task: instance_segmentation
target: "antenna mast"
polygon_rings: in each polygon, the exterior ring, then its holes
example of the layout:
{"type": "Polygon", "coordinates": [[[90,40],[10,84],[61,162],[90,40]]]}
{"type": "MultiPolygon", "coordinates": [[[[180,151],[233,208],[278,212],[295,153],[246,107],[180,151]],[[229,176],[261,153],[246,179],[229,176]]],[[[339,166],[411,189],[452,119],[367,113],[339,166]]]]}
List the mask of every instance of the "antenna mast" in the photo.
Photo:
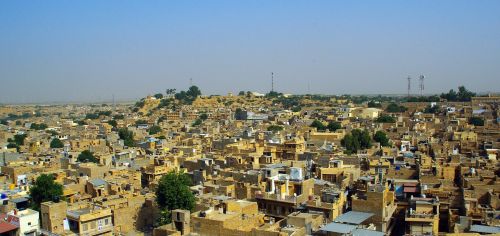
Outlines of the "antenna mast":
{"type": "Polygon", "coordinates": [[[407,88],[407,97],[410,98],[411,84],[411,78],[409,75],[407,78],[408,83],[407,88]]]}
{"type": "Polygon", "coordinates": [[[271,72],[272,82],[271,92],[274,92],[274,74],[275,73],[271,72]]]}
{"type": "Polygon", "coordinates": [[[425,77],[424,75],[420,75],[419,77],[420,85],[420,96],[423,96],[424,86],[424,81],[425,77]]]}

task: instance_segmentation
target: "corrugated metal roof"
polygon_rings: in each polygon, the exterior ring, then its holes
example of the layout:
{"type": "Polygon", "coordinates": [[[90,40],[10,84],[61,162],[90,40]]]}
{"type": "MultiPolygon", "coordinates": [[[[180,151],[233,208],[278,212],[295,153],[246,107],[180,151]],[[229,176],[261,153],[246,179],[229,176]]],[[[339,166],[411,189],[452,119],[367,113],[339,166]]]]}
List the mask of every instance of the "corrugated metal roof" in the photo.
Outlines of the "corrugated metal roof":
{"type": "Polygon", "coordinates": [[[374,215],[373,213],[369,213],[356,211],[350,211],[341,215],[334,219],[335,222],[347,223],[354,224],[358,225],[370,218],[370,217],[374,215]]]}
{"type": "Polygon", "coordinates": [[[106,185],[107,182],[105,180],[98,178],[94,179],[89,181],[89,182],[96,187],[99,186],[106,185]]]}
{"type": "Polygon", "coordinates": [[[472,225],[470,229],[471,232],[486,233],[500,233],[500,227],[489,226],[481,225],[472,225]]]}
{"type": "Polygon", "coordinates": [[[354,229],[356,230],[352,231],[352,236],[383,236],[386,235],[382,232],[370,230],[364,229],[354,229]]]}
{"type": "Polygon", "coordinates": [[[344,233],[344,234],[352,232],[355,228],[356,230],[356,226],[352,225],[337,223],[333,222],[326,225],[319,229],[322,231],[338,233],[344,233]]]}

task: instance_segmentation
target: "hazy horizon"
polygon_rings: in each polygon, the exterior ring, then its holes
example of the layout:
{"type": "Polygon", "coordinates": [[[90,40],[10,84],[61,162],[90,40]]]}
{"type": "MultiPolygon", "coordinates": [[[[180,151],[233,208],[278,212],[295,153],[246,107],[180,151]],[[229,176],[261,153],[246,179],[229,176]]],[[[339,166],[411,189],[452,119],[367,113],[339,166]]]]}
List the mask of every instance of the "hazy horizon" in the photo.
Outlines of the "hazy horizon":
{"type": "Polygon", "coordinates": [[[275,73],[275,90],[285,93],[300,94],[406,94],[406,76],[412,76],[412,93],[419,94],[417,77],[421,74],[426,75],[424,94],[437,94],[462,85],[477,93],[500,92],[500,1],[449,1],[375,1],[371,2],[291,1],[98,1],[0,1],[0,103],[100,102],[112,100],[113,93],[117,101],[129,101],[173,88],[184,90],[190,86],[190,78],[204,93],[225,95],[229,92],[248,91],[268,92],[271,87],[271,72],[275,73]]]}

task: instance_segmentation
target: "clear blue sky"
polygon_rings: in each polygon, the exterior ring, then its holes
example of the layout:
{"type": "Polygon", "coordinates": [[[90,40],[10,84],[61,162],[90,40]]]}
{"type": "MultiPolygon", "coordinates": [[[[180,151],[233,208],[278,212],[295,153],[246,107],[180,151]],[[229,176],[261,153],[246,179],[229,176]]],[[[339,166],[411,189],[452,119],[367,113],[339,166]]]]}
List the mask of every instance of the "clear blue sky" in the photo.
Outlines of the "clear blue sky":
{"type": "MultiPolygon", "coordinates": [[[[185,89],[189,86],[189,78],[207,94],[223,94],[245,90],[266,92],[270,90],[270,72],[275,71],[275,86],[279,92],[306,93],[310,83],[310,92],[327,94],[360,93],[406,93],[406,76],[416,77],[421,73],[426,75],[426,93],[443,92],[461,85],[478,92],[500,91],[500,0],[440,1],[217,1],[11,1],[0,1],[0,102],[100,101],[110,100],[113,93],[118,100],[138,98],[170,88],[185,89]]],[[[413,92],[418,94],[416,79],[413,84],[413,92]]]]}

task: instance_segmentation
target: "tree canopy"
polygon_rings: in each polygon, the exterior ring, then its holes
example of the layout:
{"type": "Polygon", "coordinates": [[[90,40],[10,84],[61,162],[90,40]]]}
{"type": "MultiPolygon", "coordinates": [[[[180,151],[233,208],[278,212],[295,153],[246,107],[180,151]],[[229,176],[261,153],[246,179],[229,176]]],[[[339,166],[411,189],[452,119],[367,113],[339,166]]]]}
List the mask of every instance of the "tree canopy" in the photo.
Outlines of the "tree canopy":
{"type": "Polygon", "coordinates": [[[47,128],[49,127],[47,125],[43,123],[39,124],[35,123],[32,123],[30,127],[31,129],[36,130],[43,130],[47,128]]]}
{"type": "Polygon", "coordinates": [[[376,102],[372,100],[373,101],[369,101],[367,104],[368,107],[371,108],[381,108],[382,106],[383,105],[379,102],[376,102]]]}
{"type": "Polygon", "coordinates": [[[386,111],[392,113],[397,113],[404,112],[408,109],[405,106],[399,105],[395,103],[393,103],[389,104],[386,108],[386,111]]]}
{"type": "Polygon", "coordinates": [[[14,134],[14,138],[13,142],[18,145],[20,146],[25,144],[24,143],[24,142],[27,136],[26,134],[16,134],[15,136],[14,134]]]}
{"type": "Polygon", "coordinates": [[[474,93],[468,90],[463,86],[459,86],[458,88],[458,92],[456,92],[452,89],[447,93],[442,93],[440,97],[449,101],[455,101],[466,102],[471,101],[471,98],[477,95],[474,93]]]}
{"type": "Polygon", "coordinates": [[[385,132],[381,131],[377,131],[374,135],[373,137],[374,141],[379,142],[381,146],[390,146],[389,142],[389,138],[387,136],[385,132]]]}
{"type": "Polygon", "coordinates": [[[380,116],[375,120],[375,121],[379,123],[394,123],[396,122],[395,118],[389,115],[384,114],[380,116]]]}
{"type": "Polygon", "coordinates": [[[124,145],[130,147],[134,147],[135,145],[133,132],[128,130],[127,128],[120,128],[118,132],[120,139],[124,140],[124,145]]]}
{"type": "Polygon", "coordinates": [[[283,126],[277,125],[271,125],[267,127],[267,130],[270,131],[274,132],[278,132],[283,130],[283,126]]]}
{"type": "Polygon", "coordinates": [[[40,210],[40,204],[43,202],[56,200],[54,199],[59,198],[63,195],[63,186],[55,182],[53,175],[45,174],[41,174],[36,180],[31,187],[29,191],[30,195],[32,199],[32,208],[36,210],[40,210]]]}
{"type": "Polygon", "coordinates": [[[338,130],[336,129],[341,129],[341,124],[338,122],[329,122],[327,126],[327,128],[329,131],[333,131],[331,132],[338,130]]]}
{"type": "Polygon", "coordinates": [[[310,126],[310,127],[314,127],[317,128],[318,131],[324,131],[328,129],[330,131],[336,131],[336,130],[341,128],[341,124],[338,122],[330,122],[326,125],[324,125],[321,121],[317,120],[314,120],[310,126]]]}
{"type": "MultiPolygon", "coordinates": [[[[193,210],[195,203],[195,198],[189,187],[193,184],[190,179],[185,173],[176,171],[172,171],[161,177],[159,181],[158,186],[156,190],[156,200],[158,205],[162,211],[168,211],[168,213],[173,210],[178,209],[193,210]]],[[[171,222],[170,215],[168,215],[159,221],[160,224],[165,224],[171,222]]]]}
{"type": "Polygon", "coordinates": [[[188,104],[192,104],[193,101],[197,99],[196,98],[202,94],[200,89],[196,86],[192,86],[186,91],[182,91],[180,92],[175,94],[175,98],[183,103],[188,104]]]}
{"type": "Polygon", "coordinates": [[[198,126],[202,124],[203,122],[203,120],[199,118],[197,118],[192,124],[192,126],[198,126]]]}
{"type": "Polygon", "coordinates": [[[351,154],[351,153],[355,153],[359,150],[364,150],[362,149],[370,148],[372,144],[369,132],[366,130],[353,129],[350,134],[345,135],[343,139],[341,141],[342,147],[343,145],[346,149],[346,153],[351,154]]]}
{"type": "Polygon", "coordinates": [[[315,128],[319,131],[321,131],[326,130],[326,126],[320,121],[318,120],[314,120],[310,126],[310,127],[314,127],[315,128]]]}
{"type": "Polygon", "coordinates": [[[202,120],[207,120],[208,119],[208,115],[205,113],[203,113],[199,115],[199,118],[202,120]]]}
{"type": "Polygon", "coordinates": [[[152,126],[148,129],[149,134],[152,135],[156,134],[162,131],[161,127],[156,125],[152,126]]]}
{"type": "Polygon", "coordinates": [[[423,111],[423,113],[436,114],[440,112],[440,108],[439,107],[435,105],[436,106],[432,106],[428,105],[423,111]]]}
{"type": "Polygon", "coordinates": [[[163,98],[163,94],[162,93],[158,93],[153,96],[157,99],[162,99],[163,98]]]}
{"type": "Polygon", "coordinates": [[[93,154],[93,153],[88,150],[84,150],[78,155],[77,160],[80,162],[86,163],[89,162],[98,163],[99,161],[93,154]]]}
{"type": "Polygon", "coordinates": [[[475,126],[484,126],[484,119],[480,117],[471,117],[469,120],[469,124],[471,124],[475,126]]]}
{"type": "Polygon", "coordinates": [[[64,143],[59,139],[57,138],[53,138],[50,144],[51,149],[52,148],[62,148],[64,147],[64,143]]]}

